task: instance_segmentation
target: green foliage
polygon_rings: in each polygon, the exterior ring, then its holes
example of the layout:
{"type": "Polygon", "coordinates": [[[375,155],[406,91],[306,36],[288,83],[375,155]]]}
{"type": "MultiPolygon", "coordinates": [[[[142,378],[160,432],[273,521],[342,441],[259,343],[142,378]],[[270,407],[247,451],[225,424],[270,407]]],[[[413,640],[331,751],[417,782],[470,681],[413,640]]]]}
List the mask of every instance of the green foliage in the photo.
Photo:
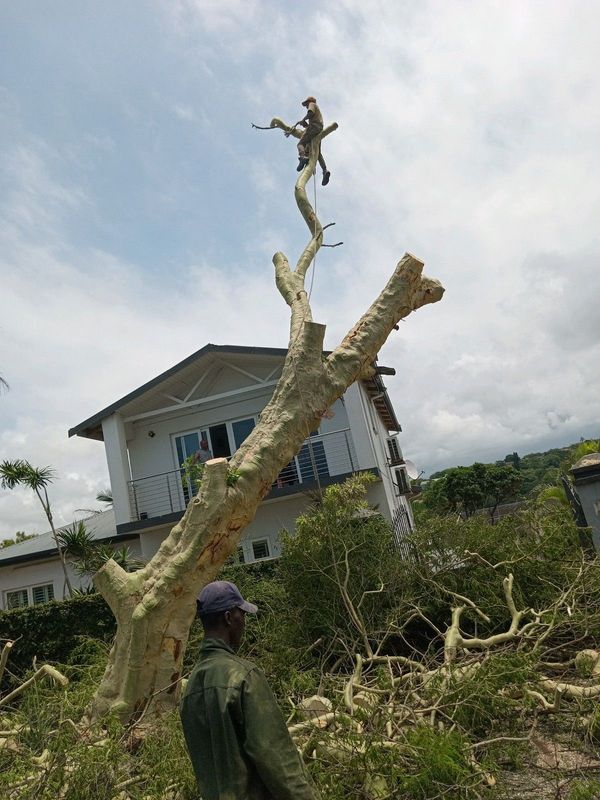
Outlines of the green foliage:
{"type": "Polygon", "coordinates": [[[588,741],[596,745],[600,744],[600,711],[594,703],[586,722],[585,731],[586,737],[588,741]]]}
{"type": "Polygon", "coordinates": [[[53,687],[47,682],[34,684],[24,695],[18,707],[9,717],[9,726],[26,725],[29,729],[20,738],[20,747],[17,753],[0,749],[0,796],[8,797],[8,787],[21,783],[20,800],[55,800],[59,796],[65,800],[112,800],[120,796],[119,783],[135,779],[127,788],[127,796],[135,800],[168,797],[167,788],[176,784],[181,789],[180,800],[197,800],[197,787],[185,746],[177,712],[166,715],[137,749],[134,757],[124,746],[123,728],[110,718],[104,719],[103,732],[95,733],[95,738],[102,738],[102,744],[91,746],[89,740],[78,735],[67,720],[80,720],[102,674],[106,663],[106,650],[86,640],[77,655],[84,660],[76,665],[61,666],[61,670],[71,681],[64,691],[53,687]],[[47,770],[33,767],[32,759],[48,751],[47,770]],[[29,775],[37,776],[32,783],[26,782],[29,775]]]}
{"type": "Polygon", "coordinates": [[[234,486],[237,482],[241,476],[241,474],[239,470],[232,468],[228,468],[226,478],[226,482],[227,486],[234,486]]]}
{"type": "Polygon", "coordinates": [[[188,489],[191,496],[195,494],[201,481],[204,470],[204,463],[199,462],[196,454],[191,454],[182,462],[181,467],[183,471],[183,480],[184,484],[188,489]]]}
{"type": "Polygon", "coordinates": [[[506,735],[519,721],[519,712],[523,707],[523,703],[512,698],[520,696],[524,686],[536,684],[537,677],[531,656],[527,654],[511,652],[492,653],[467,675],[453,673],[443,691],[444,707],[457,725],[466,733],[478,738],[491,738],[499,731],[506,735]]]}
{"type": "Polygon", "coordinates": [[[108,506],[112,506],[113,500],[112,490],[109,488],[99,492],[96,496],[96,501],[104,503],[108,506]]]}
{"type": "Polygon", "coordinates": [[[11,670],[21,676],[30,667],[35,656],[39,662],[52,662],[69,663],[72,651],[81,643],[81,637],[92,637],[101,641],[109,641],[115,633],[116,624],[112,613],[102,598],[98,594],[87,596],[75,596],[65,601],[54,601],[47,603],[8,611],[0,612],[0,639],[19,640],[11,656],[11,670]]]}
{"type": "Polygon", "coordinates": [[[566,508],[570,507],[569,502],[564,487],[560,485],[558,485],[544,487],[537,495],[537,501],[542,503],[551,502],[557,503],[566,508]]]}
{"type": "Polygon", "coordinates": [[[45,488],[53,481],[55,474],[53,470],[48,466],[37,468],[33,467],[28,461],[19,459],[12,461],[5,460],[0,465],[0,485],[6,489],[12,489],[18,486],[25,486],[37,492],[45,488]]]}
{"type": "Polygon", "coordinates": [[[98,571],[109,559],[113,559],[126,571],[134,571],[144,566],[145,562],[132,556],[130,548],[126,545],[116,548],[98,541],[91,535],[83,521],[79,521],[57,532],[57,538],[65,554],[73,564],[79,575],[91,575],[98,571]]]}
{"type": "Polygon", "coordinates": [[[350,601],[359,611],[373,635],[386,628],[389,610],[401,593],[398,577],[399,560],[390,526],[382,516],[370,511],[366,497],[367,485],[373,477],[365,474],[348,479],[344,484],[334,484],[326,489],[320,502],[315,503],[310,510],[298,518],[295,535],[284,535],[284,548],[279,569],[299,638],[310,644],[321,636],[336,640],[334,647],[342,652],[347,648],[351,649],[360,638],[357,628],[353,623],[340,586],[344,586],[350,601]]]}
{"type": "Polygon", "coordinates": [[[27,534],[23,531],[17,531],[15,535],[14,539],[8,538],[9,539],[0,540],[0,549],[34,538],[36,538],[37,534],[27,534]]]}
{"type": "Polygon", "coordinates": [[[426,506],[436,513],[452,512],[461,514],[467,518],[471,516],[477,511],[484,508],[490,508],[492,513],[500,503],[518,498],[522,480],[520,474],[513,465],[495,465],[476,463],[469,467],[457,467],[447,470],[443,476],[431,482],[431,487],[427,486],[422,499],[426,506]]]}
{"type": "Polygon", "coordinates": [[[457,732],[439,732],[423,724],[406,733],[406,756],[410,766],[406,774],[400,777],[400,797],[412,798],[425,800],[445,795],[458,799],[477,797],[473,777],[473,771],[468,762],[468,746],[466,740],[457,732]],[[470,783],[474,788],[469,788],[470,783]]]}
{"type": "MultiPolygon", "coordinates": [[[[522,497],[527,497],[542,487],[556,484],[562,474],[566,474],[574,463],[585,454],[600,451],[600,440],[587,440],[562,448],[553,448],[541,453],[531,453],[521,457],[516,453],[508,454],[502,462],[496,462],[496,466],[511,465],[518,471],[522,481],[519,494],[522,497]]],[[[427,486],[428,491],[441,478],[443,478],[454,467],[432,474],[427,486]]],[[[440,509],[432,506],[431,510],[437,513],[445,513],[448,509],[440,509]]]]}
{"type": "MultiPolygon", "coordinates": [[[[578,533],[568,509],[553,505],[546,507],[532,507],[520,513],[501,518],[495,526],[488,525],[485,517],[477,515],[467,520],[454,519],[450,517],[432,517],[421,522],[420,527],[409,536],[407,542],[420,557],[417,563],[406,568],[405,593],[410,599],[411,606],[418,605],[431,620],[443,627],[448,623],[452,592],[474,599],[492,620],[488,624],[479,619],[468,608],[463,616],[463,627],[468,634],[473,632],[476,619],[480,636],[505,629],[509,619],[501,579],[511,571],[514,576],[514,599],[517,607],[545,608],[555,599],[558,590],[569,587],[578,573],[582,554],[578,533]],[[501,568],[494,570],[490,566],[501,563],[501,568]]],[[[585,618],[592,625],[592,614],[598,614],[600,581],[590,584],[585,603],[581,603],[562,624],[585,628],[585,618]]]]}
{"type": "Polygon", "coordinates": [[[568,796],[568,800],[596,800],[600,795],[600,782],[595,780],[587,779],[589,780],[577,780],[571,785],[568,796]]]}

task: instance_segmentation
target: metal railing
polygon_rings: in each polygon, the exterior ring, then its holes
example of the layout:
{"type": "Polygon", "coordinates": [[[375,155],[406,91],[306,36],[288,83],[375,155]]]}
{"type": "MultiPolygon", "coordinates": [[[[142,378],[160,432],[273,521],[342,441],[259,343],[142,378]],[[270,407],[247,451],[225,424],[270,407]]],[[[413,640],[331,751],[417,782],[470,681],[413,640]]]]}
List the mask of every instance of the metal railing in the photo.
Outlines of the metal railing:
{"type": "MultiPolygon", "coordinates": [[[[350,429],[347,428],[309,437],[303,444],[298,453],[281,471],[272,485],[273,490],[297,486],[300,492],[303,484],[310,484],[319,479],[332,477],[357,471],[358,463],[350,429]]],[[[190,498],[197,488],[185,470],[181,468],[129,481],[128,486],[132,521],[148,520],[178,512],[184,511],[190,498]]]]}
{"type": "Polygon", "coordinates": [[[410,535],[413,529],[408,511],[404,506],[400,505],[394,509],[392,520],[392,531],[397,549],[403,559],[409,561],[417,561],[415,552],[410,542],[410,535]]]}

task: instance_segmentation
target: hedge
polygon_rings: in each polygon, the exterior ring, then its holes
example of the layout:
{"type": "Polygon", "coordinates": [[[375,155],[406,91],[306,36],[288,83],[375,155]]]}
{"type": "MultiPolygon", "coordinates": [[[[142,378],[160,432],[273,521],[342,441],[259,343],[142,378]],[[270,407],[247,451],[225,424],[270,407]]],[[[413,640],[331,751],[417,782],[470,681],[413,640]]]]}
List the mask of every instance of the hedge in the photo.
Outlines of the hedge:
{"type": "Polygon", "coordinates": [[[16,642],[10,656],[9,667],[12,673],[21,674],[31,668],[33,659],[37,657],[38,663],[47,662],[70,663],[72,650],[81,645],[82,637],[110,641],[116,631],[116,623],[112,613],[99,593],[74,597],[68,600],[54,601],[42,604],[0,612],[0,641],[9,639],[16,642]]]}
{"type": "MultiPolygon", "coordinates": [[[[11,653],[9,667],[11,672],[19,675],[31,668],[35,656],[38,662],[63,663],[75,663],[81,657],[86,660],[81,648],[83,639],[93,639],[110,642],[116,630],[116,622],[110,609],[98,593],[87,595],[77,595],[69,599],[0,612],[0,646],[3,639],[17,641],[11,653]]],[[[219,578],[237,582],[243,592],[252,593],[252,584],[272,577],[276,571],[276,562],[268,561],[241,566],[224,568],[219,578]]]]}

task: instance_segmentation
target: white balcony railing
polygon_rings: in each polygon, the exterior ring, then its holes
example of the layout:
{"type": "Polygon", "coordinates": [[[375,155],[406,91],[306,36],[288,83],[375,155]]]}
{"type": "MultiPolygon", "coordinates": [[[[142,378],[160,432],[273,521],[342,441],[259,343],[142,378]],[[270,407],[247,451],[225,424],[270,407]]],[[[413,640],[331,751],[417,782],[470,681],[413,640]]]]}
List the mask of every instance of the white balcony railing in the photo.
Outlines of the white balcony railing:
{"type": "MultiPolygon", "coordinates": [[[[295,489],[300,492],[305,487],[316,482],[316,475],[321,479],[350,473],[359,469],[350,429],[348,428],[310,437],[304,442],[299,452],[281,471],[272,486],[272,496],[295,489]]],[[[132,521],[149,520],[174,513],[183,512],[190,498],[189,480],[184,469],[177,469],[133,480],[128,483],[132,521]]]]}

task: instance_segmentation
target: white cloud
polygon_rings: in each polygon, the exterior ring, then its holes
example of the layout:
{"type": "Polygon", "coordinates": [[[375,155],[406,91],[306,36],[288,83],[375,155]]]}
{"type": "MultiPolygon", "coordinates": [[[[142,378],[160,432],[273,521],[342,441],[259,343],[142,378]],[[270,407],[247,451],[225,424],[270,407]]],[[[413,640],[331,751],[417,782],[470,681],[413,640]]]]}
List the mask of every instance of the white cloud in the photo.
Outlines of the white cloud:
{"type": "Polygon", "coordinates": [[[173,109],[176,116],[181,119],[185,121],[195,121],[197,117],[194,109],[189,106],[179,105],[175,105],[173,109]]]}

